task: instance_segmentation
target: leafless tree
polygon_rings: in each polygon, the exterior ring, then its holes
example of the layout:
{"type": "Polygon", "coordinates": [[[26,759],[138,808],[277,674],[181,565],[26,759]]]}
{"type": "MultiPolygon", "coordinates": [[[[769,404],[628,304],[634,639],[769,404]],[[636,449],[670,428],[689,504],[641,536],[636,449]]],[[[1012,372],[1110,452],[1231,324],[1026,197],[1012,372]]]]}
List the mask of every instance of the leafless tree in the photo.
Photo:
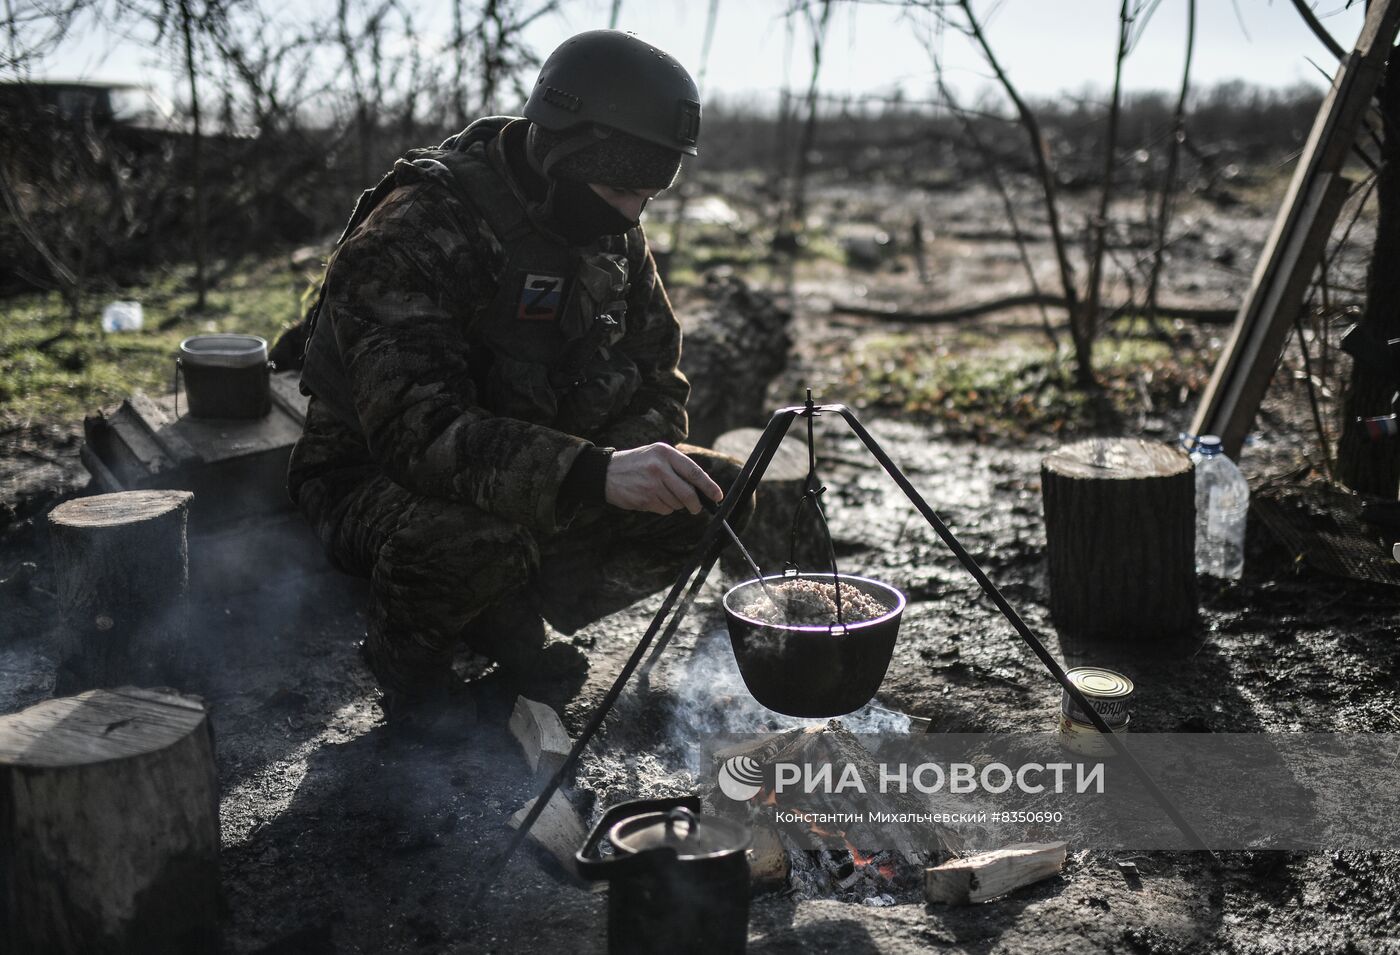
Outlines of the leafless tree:
{"type": "Polygon", "coordinates": [[[792,182],[792,192],[787,219],[799,232],[803,229],[806,213],[806,185],[810,171],[818,120],[818,87],[827,32],[833,5],[832,0],[816,0],[815,3],[802,5],[800,9],[805,18],[810,38],[811,68],[805,102],[806,115],[799,140],[792,182]]]}
{"type": "Polygon", "coordinates": [[[1185,118],[1196,32],[1196,0],[1187,0],[1187,22],[1186,45],[1182,77],[1174,110],[1166,167],[1162,181],[1154,224],[1155,233],[1153,255],[1147,282],[1145,305],[1147,321],[1155,321],[1160,279],[1166,256],[1168,230],[1179,169],[1181,149],[1186,139],[1185,118]]]}

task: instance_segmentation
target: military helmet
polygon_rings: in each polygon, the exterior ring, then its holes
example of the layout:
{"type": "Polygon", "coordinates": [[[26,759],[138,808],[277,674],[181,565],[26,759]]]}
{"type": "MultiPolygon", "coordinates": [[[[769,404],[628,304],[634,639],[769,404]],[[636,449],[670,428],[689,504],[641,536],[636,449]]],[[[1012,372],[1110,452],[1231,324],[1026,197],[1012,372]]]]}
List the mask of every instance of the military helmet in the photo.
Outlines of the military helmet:
{"type": "Polygon", "coordinates": [[[612,30],[596,30],[581,33],[565,41],[546,59],[523,112],[525,117],[542,128],[556,133],[579,127],[602,126],[681,153],[696,155],[701,110],[698,89],[690,75],[675,58],[629,33],[612,30]]]}

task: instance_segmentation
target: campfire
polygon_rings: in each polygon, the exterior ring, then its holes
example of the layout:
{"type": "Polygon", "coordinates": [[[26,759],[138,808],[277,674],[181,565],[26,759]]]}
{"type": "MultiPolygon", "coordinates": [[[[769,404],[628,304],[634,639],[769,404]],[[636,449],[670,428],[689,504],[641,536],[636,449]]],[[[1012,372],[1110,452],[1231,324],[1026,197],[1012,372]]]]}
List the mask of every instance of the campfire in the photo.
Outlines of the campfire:
{"type": "MultiPolygon", "coordinates": [[[[732,813],[743,817],[763,838],[756,837],[751,852],[751,865],[757,887],[786,888],[802,898],[831,898],[872,905],[888,905],[919,898],[925,870],[948,859],[962,850],[962,841],[953,831],[932,825],[935,849],[928,849],[928,831],[919,839],[895,826],[877,826],[863,821],[844,826],[825,820],[842,817],[841,797],[819,792],[781,793],[766,785],[748,803],[737,803],[717,786],[706,796],[708,805],[715,814],[732,813]]],[[[715,754],[716,764],[744,756],[758,763],[835,763],[851,767],[865,779],[874,780],[876,773],[874,758],[842,720],[833,720],[823,725],[797,727],[759,741],[725,749],[715,754]]],[[[892,815],[927,813],[928,807],[910,795],[878,792],[869,787],[871,810],[892,815]]]]}

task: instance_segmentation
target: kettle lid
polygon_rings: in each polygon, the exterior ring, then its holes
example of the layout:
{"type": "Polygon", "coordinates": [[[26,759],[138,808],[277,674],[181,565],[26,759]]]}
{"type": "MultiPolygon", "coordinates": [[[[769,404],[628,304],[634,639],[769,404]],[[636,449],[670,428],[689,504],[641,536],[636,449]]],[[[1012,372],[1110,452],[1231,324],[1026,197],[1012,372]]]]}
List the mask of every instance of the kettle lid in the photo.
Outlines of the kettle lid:
{"type": "Polygon", "coordinates": [[[643,813],[620,821],[609,831],[608,838],[617,851],[635,854],[663,848],[674,851],[678,860],[710,858],[746,850],[750,842],[750,834],[747,828],[733,821],[711,816],[702,816],[685,807],[677,807],[667,811],[643,813]]]}

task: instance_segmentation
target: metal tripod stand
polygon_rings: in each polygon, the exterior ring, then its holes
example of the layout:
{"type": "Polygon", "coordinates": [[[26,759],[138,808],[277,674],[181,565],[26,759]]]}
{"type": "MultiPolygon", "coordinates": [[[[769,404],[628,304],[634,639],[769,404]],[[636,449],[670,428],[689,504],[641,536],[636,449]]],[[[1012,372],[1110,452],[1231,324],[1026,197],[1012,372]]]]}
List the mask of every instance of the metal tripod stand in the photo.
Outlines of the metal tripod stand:
{"type": "Polygon", "coordinates": [[[496,861],[502,868],[522,843],[552,797],[573,772],[582,752],[593,738],[652,645],[657,644],[646,664],[647,673],[664,651],[705,582],[725,542],[724,526],[737,504],[754,491],[795,418],[839,414],[1018,633],[1020,637],[1111,746],[1119,758],[1133,770],[1145,788],[1195,849],[1210,850],[1121,740],[1068,677],[1064,669],[1006,599],[851,410],[840,404],[816,405],[808,392],[806,404],[782,408],[773,414],[740,473],[711,518],[695,555],[688,561],[613,684],[594,711],[563,764],[550,779],[496,861]],[[682,598],[688,580],[691,585],[682,598]]]}

